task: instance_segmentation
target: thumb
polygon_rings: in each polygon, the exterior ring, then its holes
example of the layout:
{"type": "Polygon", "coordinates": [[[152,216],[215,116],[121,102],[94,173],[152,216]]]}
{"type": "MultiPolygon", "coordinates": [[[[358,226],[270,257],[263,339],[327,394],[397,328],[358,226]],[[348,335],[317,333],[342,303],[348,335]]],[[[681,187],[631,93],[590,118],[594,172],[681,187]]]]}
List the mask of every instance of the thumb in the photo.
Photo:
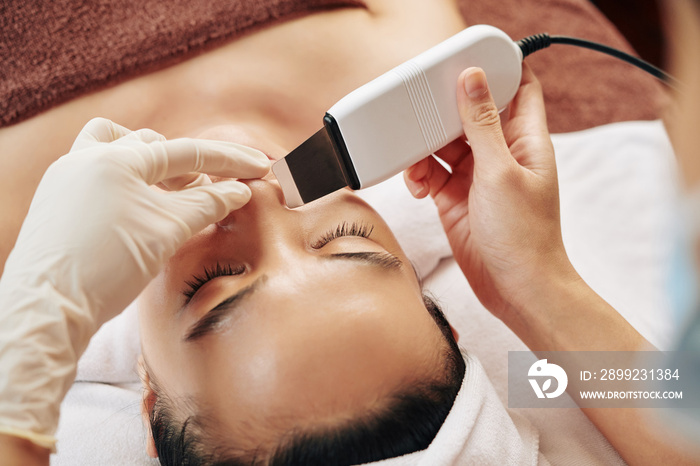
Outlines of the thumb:
{"type": "Polygon", "coordinates": [[[226,217],[231,211],[239,209],[245,205],[251,198],[251,192],[248,186],[238,181],[229,180],[195,187],[168,194],[175,199],[173,210],[191,230],[191,235],[195,235],[209,225],[219,221],[226,217]]]}
{"type": "Polygon", "coordinates": [[[499,112],[490,92],[484,71],[479,68],[468,68],[459,76],[457,94],[459,111],[464,131],[473,153],[475,168],[475,172],[492,167],[497,167],[512,163],[513,159],[503,134],[499,112]]]}

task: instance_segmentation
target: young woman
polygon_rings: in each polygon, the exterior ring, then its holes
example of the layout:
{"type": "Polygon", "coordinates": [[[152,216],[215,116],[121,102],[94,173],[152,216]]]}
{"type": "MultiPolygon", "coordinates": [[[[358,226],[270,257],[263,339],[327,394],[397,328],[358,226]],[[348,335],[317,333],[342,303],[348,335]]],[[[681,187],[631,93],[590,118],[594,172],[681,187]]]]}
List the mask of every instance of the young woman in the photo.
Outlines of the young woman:
{"type": "MultiPolygon", "coordinates": [[[[429,370],[447,359],[445,327],[428,325],[418,288],[392,238],[373,214],[342,191],[329,199],[325,210],[285,211],[273,180],[213,182],[187,173],[198,172],[237,178],[263,176],[265,166],[252,164],[253,155],[238,146],[223,149],[192,141],[166,142],[146,131],[134,135],[102,121],[87,130],[91,142],[82,141],[42,181],[0,285],[0,303],[10,317],[45,315],[44,309],[59,311],[66,330],[49,335],[36,331],[36,322],[11,321],[39,341],[67,345],[76,351],[65,359],[50,353],[53,345],[21,347],[3,324],[0,354],[3,369],[21,381],[29,365],[39,361],[55,390],[36,399],[13,391],[12,378],[2,391],[3,450],[19,464],[48,464],[46,441],[57,413],[35,408],[57,405],[71,378],[76,357],[94,325],[110,317],[149,285],[143,295],[142,327],[151,335],[144,347],[147,412],[157,406],[159,389],[183,401],[177,406],[204,409],[197,399],[212,399],[211,391],[233,386],[246,374],[246,384],[208,410],[201,423],[210,436],[208,450],[227,458],[220,442],[234,431],[266,460],[283,446],[289,418],[302,419],[313,432],[329,427],[383,403],[382,394],[418,380],[439,381],[429,370]],[[301,371],[314,374],[315,399],[300,399],[302,388],[289,383],[301,371]],[[251,427],[249,418],[280,407],[288,412],[279,422],[251,427]],[[210,385],[201,376],[220,366],[224,357],[232,370],[210,385]],[[162,181],[173,191],[192,182],[195,188],[152,194],[148,186],[162,181]],[[345,302],[331,304],[325,288],[332,285],[345,302]],[[327,397],[338,382],[347,390],[347,398],[327,397]],[[398,293],[365,292],[382,281],[398,293]],[[359,348],[376,364],[365,368],[355,357],[359,348]],[[184,378],[166,357],[186,362],[184,378]],[[313,353],[301,344],[305,333],[318,347],[313,353]],[[292,314],[277,321],[282,301],[292,314]],[[408,314],[406,319],[391,307],[397,302],[408,314]],[[87,176],[76,176],[76,167],[88,167],[87,176]],[[251,302],[266,312],[250,313],[251,302]],[[356,309],[380,310],[363,316],[356,309]],[[348,367],[332,367],[340,358],[348,367]],[[336,326],[342,318],[347,332],[336,326]],[[93,200],[85,194],[104,193],[93,200]],[[283,394],[279,401],[268,390],[283,394]]],[[[527,67],[508,122],[502,127],[482,71],[467,69],[460,77],[456,91],[465,132],[471,146],[457,140],[438,154],[453,168],[451,174],[429,157],[405,172],[408,187],[418,198],[430,194],[436,202],[455,257],[481,302],[534,350],[637,350],[648,343],[578,277],[563,249],[559,224],[556,170],[538,83],[527,67]]],[[[688,463],[694,461],[656,437],[637,410],[587,409],[586,413],[626,461],[633,464],[688,463]]],[[[675,72],[689,87],[686,100],[699,103],[700,7],[695,0],[669,4],[675,40],[675,72]]],[[[674,137],[688,185],[693,186],[700,174],[690,156],[696,149],[697,105],[684,104],[674,137]]],[[[159,429],[155,415],[155,444],[175,432],[159,429]]],[[[255,140],[232,139],[275,153],[255,140]]],[[[239,128],[217,129],[240,135],[239,128]]]]}

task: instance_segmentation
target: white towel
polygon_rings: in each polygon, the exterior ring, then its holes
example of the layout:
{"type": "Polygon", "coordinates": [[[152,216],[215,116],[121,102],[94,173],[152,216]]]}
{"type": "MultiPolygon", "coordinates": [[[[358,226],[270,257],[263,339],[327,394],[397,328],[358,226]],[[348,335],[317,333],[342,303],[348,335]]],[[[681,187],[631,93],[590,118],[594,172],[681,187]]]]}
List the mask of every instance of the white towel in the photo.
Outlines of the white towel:
{"type": "Polygon", "coordinates": [[[447,466],[480,465],[536,465],[545,466],[551,464],[540,454],[538,433],[526,419],[518,415],[509,414],[497,396],[483,368],[475,357],[463,352],[466,365],[465,377],[452,409],[434,440],[427,449],[400,457],[367,464],[375,466],[428,466],[443,465],[447,466]]]}
{"type": "Polygon", "coordinates": [[[96,382],[110,384],[127,384],[139,381],[136,362],[140,351],[140,346],[137,305],[134,301],[118,316],[105,323],[92,338],[86,350],[78,362],[76,381],[81,382],[96,382]]]}
{"type": "MultiPolygon", "coordinates": [[[[397,235],[398,240],[461,335],[460,343],[470,354],[469,388],[461,391],[453,411],[428,450],[381,463],[390,466],[409,464],[531,464],[536,457],[541,464],[618,464],[622,462],[604,438],[577,408],[555,409],[507,410],[507,350],[525,350],[521,341],[479,304],[451,256],[431,200],[416,201],[410,197],[399,176],[361,194],[377,209],[397,235]],[[537,436],[539,432],[538,454],[534,456],[530,450],[537,436]],[[479,393],[478,399],[466,396],[467,390],[479,393]],[[516,452],[516,461],[500,461],[516,452]]],[[[674,158],[661,122],[626,122],[554,137],[560,182],[562,222],[565,245],[574,265],[586,281],[625,316],[649,341],[666,348],[672,328],[664,292],[664,273],[668,248],[668,230],[674,198],[673,178],[674,158]]],[[[139,350],[134,306],[107,324],[95,335],[79,365],[78,380],[63,404],[57,455],[52,455],[52,464],[65,465],[117,464],[148,465],[154,463],[145,456],[144,437],[138,410],[140,398],[134,362],[139,350]],[[102,383],[133,382],[116,388],[102,383]]]]}

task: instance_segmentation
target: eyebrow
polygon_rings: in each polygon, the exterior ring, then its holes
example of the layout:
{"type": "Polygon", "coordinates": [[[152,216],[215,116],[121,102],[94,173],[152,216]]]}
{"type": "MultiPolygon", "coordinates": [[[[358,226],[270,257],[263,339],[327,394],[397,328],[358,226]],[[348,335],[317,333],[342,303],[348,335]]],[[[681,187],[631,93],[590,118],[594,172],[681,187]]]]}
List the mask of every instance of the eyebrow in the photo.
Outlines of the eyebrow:
{"type": "Polygon", "coordinates": [[[350,260],[362,263],[371,266],[387,270],[397,271],[401,269],[403,264],[401,260],[396,256],[387,252],[351,252],[349,253],[338,253],[320,256],[321,259],[328,260],[350,260]]]}
{"type": "MultiPolygon", "coordinates": [[[[267,279],[267,275],[263,275],[250,285],[240,290],[227,298],[205,314],[193,324],[187,332],[183,340],[187,342],[193,342],[202,339],[218,330],[223,320],[239,308],[244,300],[258,290],[267,279]]],[[[338,253],[319,256],[322,260],[340,260],[353,261],[382,270],[397,271],[401,270],[403,263],[399,258],[388,252],[352,252],[348,253],[338,253]]]]}

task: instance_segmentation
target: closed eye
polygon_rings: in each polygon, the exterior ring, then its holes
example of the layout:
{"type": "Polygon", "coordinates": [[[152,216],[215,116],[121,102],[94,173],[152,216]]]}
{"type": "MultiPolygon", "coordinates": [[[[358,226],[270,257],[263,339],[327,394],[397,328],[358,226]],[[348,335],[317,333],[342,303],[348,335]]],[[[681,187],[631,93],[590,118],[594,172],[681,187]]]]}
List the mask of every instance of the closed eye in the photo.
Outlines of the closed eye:
{"type": "Polygon", "coordinates": [[[233,266],[230,264],[225,264],[223,265],[217,262],[215,266],[211,268],[205,266],[203,275],[194,275],[191,280],[186,281],[187,289],[183,293],[189,302],[203,285],[217,277],[239,275],[245,272],[246,268],[244,265],[233,266]]]}
{"type": "Polygon", "coordinates": [[[371,234],[375,226],[356,222],[349,224],[347,222],[343,222],[334,229],[331,229],[323,235],[315,242],[311,245],[315,249],[319,249],[335,239],[347,236],[354,236],[368,238],[371,234]]]}
{"type": "MultiPolygon", "coordinates": [[[[223,276],[230,276],[241,275],[246,271],[246,267],[243,265],[222,264],[217,262],[214,267],[205,267],[202,274],[198,275],[193,275],[191,279],[186,282],[187,288],[182,292],[186,299],[186,303],[190,301],[201,287],[213,279],[223,276]]],[[[353,236],[358,237],[369,238],[375,226],[357,222],[343,222],[325,233],[311,245],[315,249],[320,249],[337,238],[353,236]]]]}

